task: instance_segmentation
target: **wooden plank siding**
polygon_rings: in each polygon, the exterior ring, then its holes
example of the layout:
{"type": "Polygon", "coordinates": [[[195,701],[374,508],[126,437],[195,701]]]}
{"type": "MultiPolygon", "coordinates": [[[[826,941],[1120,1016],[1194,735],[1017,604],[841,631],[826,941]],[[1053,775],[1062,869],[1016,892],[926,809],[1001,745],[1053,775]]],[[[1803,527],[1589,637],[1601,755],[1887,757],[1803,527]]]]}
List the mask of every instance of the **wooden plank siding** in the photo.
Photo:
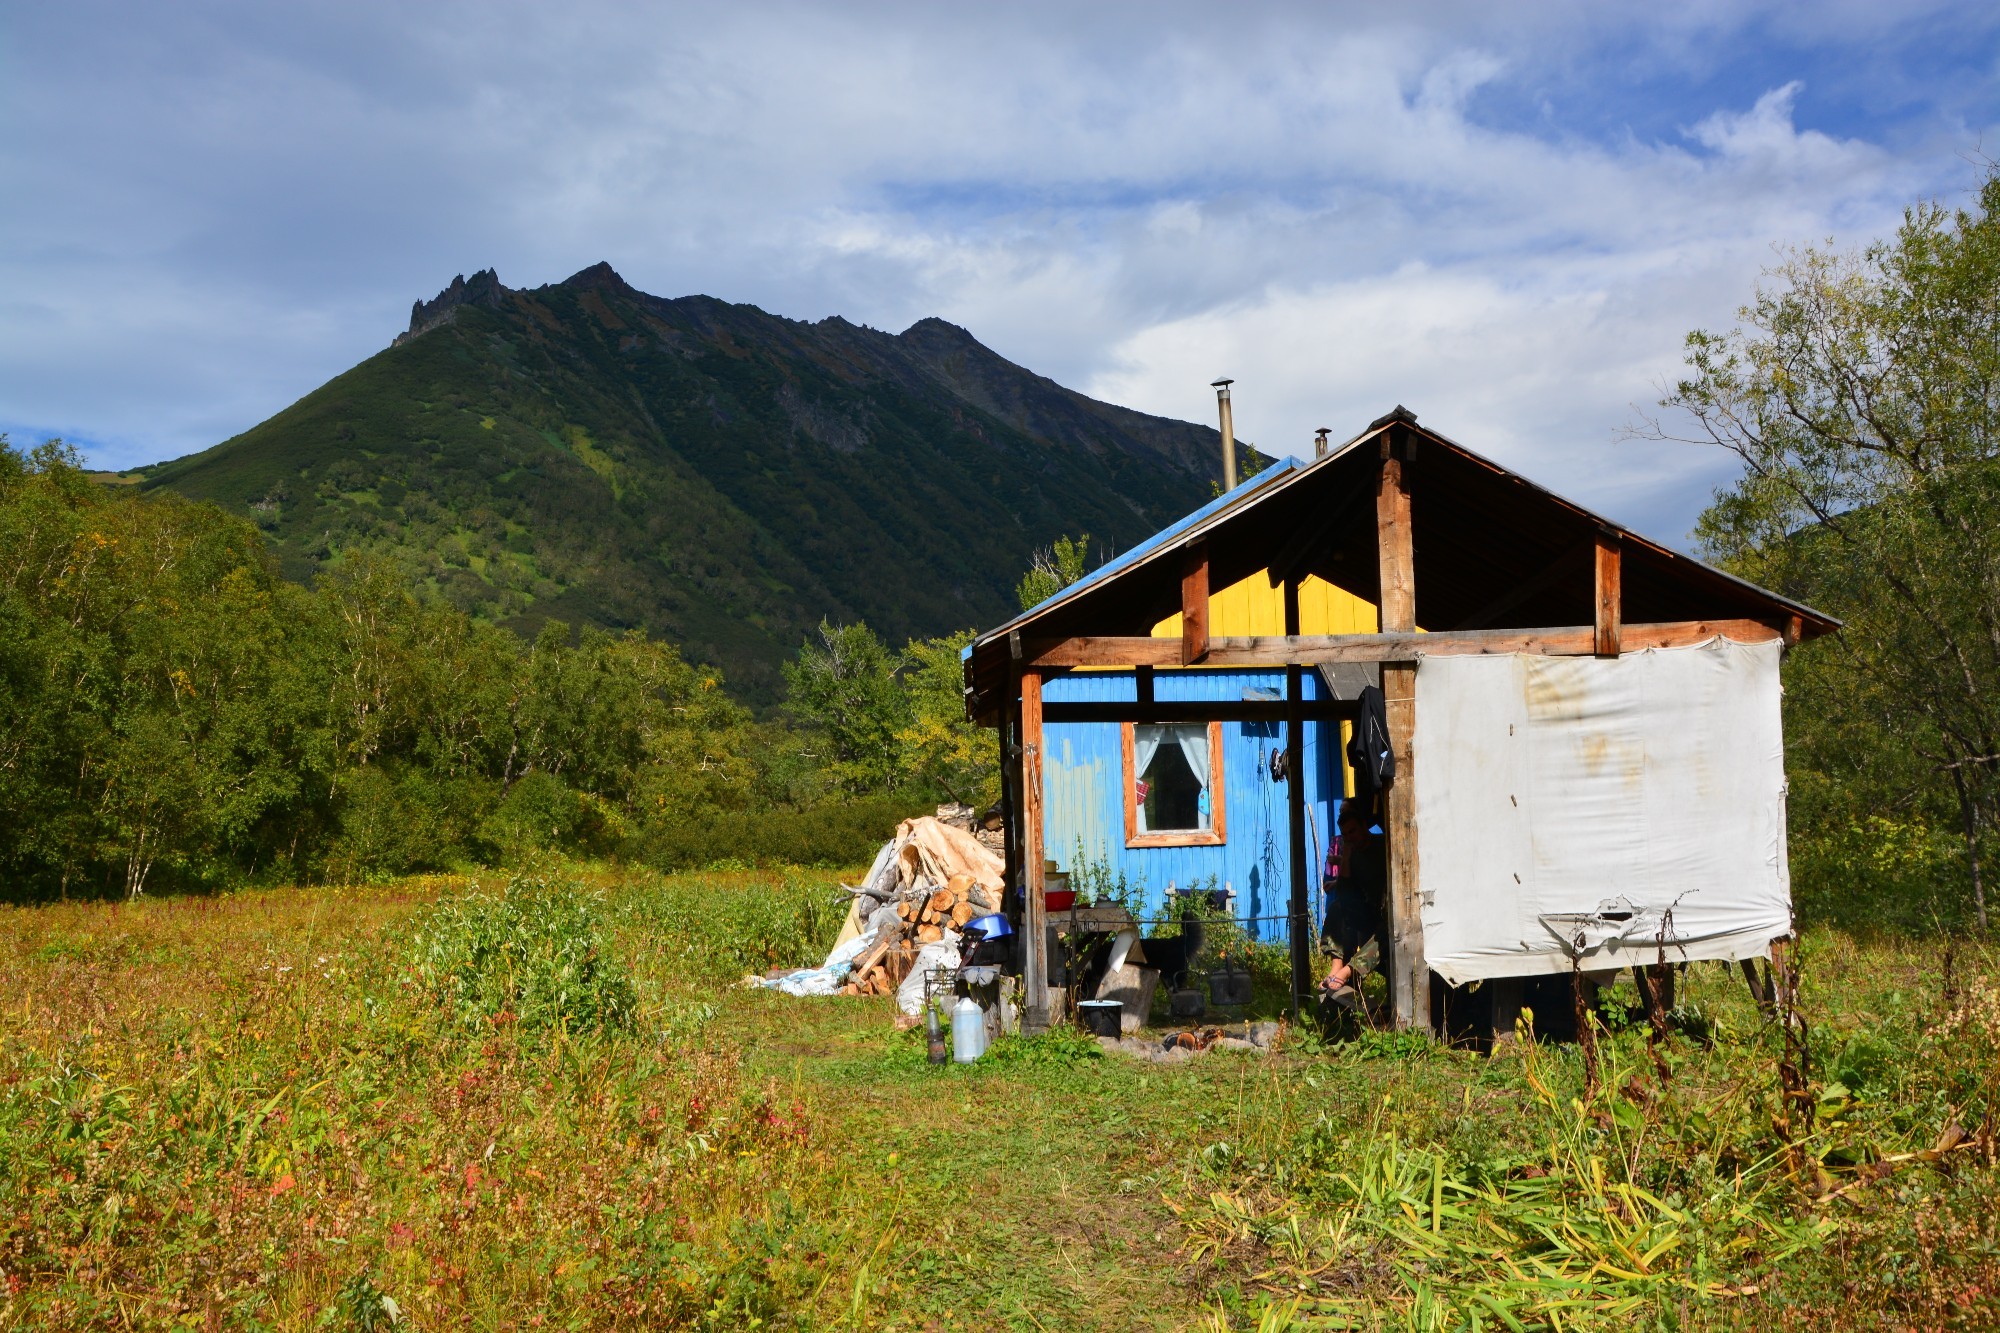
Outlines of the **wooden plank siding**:
{"type": "MultiPolygon", "coordinates": [[[[1267,918],[1251,924],[1257,939],[1287,941],[1291,869],[1287,820],[1288,786],[1270,780],[1271,755],[1286,748],[1284,723],[1277,720],[1222,723],[1222,795],[1228,835],[1220,846],[1126,847],[1124,823],[1122,728],[1117,722],[1049,723],[1044,727],[1045,839],[1048,857],[1073,874],[1095,868],[1128,882],[1150,914],[1163,912],[1167,885],[1234,887],[1240,916],[1267,918]]],[[[1303,736],[1304,807],[1308,817],[1307,855],[1313,932],[1321,915],[1315,866],[1322,859],[1345,769],[1339,763],[1340,723],[1307,721],[1303,736]]],[[[1285,672],[1198,670],[1155,672],[1155,695],[1162,701],[1240,701],[1246,687],[1282,694],[1285,672]]],[[[1046,704],[1129,702],[1137,697],[1131,672],[1098,672],[1052,677],[1045,686],[1046,704]]],[[[1324,699],[1324,685],[1310,672],[1303,682],[1307,700],[1324,699]]]]}

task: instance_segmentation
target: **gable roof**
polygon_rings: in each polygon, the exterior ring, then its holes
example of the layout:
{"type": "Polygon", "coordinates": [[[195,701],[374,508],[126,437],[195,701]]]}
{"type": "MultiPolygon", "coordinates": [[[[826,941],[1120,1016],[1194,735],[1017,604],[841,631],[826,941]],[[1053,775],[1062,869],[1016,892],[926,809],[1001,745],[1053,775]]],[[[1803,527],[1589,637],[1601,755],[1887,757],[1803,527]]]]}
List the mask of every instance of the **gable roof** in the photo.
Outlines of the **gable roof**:
{"type": "Polygon", "coordinates": [[[983,720],[991,716],[1006,682],[1009,637],[1140,636],[1180,609],[1181,551],[1198,540],[1207,544],[1212,588],[1222,588],[1277,563],[1301,577],[1311,573],[1371,603],[1379,603],[1375,494],[1378,465],[1389,432],[1404,432],[1414,451],[1404,473],[1410,493],[1417,622],[1431,630],[1548,627],[1592,623],[1595,539],[1613,533],[1620,540],[1623,617],[1629,623],[1719,619],[1799,620],[1803,638],[1838,629],[1839,621],[1666,547],[1548,490],[1419,424],[1400,406],[1350,441],[1309,462],[1285,459],[1039,604],[976,638],[965,652],[969,713],[983,720]]]}

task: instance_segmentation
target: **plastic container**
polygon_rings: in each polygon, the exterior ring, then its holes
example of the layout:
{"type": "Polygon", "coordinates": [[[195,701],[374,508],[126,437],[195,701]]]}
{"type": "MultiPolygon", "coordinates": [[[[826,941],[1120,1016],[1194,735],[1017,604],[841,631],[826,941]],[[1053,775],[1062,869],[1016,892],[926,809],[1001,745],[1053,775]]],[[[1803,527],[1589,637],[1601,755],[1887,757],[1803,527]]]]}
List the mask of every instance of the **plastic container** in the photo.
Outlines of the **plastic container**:
{"type": "Polygon", "coordinates": [[[1058,870],[1056,862],[1048,860],[1045,864],[1044,885],[1044,897],[1046,910],[1051,913],[1067,912],[1074,906],[1077,894],[1070,887],[1070,876],[1065,872],[1058,870]]]}
{"type": "Polygon", "coordinates": [[[1123,1011],[1122,1001],[1089,1000],[1077,1002],[1078,1020],[1085,1030],[1096,1036],[1117,1038],[1121,1035],[1123,1011]]]}
{"type": "Polygon", "coordinates": [[[996,913],[981,916],[973,919],[966,925],[966,933],[978,932],[983,939],[999,939],[1013,935],[1013,928],[1005,915],[996,913]]]}
{"type": "Polygon", "coordinates": [[[987,1036],[984,1010],[971,996],[960,998],[952,1010],[952,1038],[954,1058],[959,1063],[971,1063],[980,1058],[987,1050],[987,1036]]]}

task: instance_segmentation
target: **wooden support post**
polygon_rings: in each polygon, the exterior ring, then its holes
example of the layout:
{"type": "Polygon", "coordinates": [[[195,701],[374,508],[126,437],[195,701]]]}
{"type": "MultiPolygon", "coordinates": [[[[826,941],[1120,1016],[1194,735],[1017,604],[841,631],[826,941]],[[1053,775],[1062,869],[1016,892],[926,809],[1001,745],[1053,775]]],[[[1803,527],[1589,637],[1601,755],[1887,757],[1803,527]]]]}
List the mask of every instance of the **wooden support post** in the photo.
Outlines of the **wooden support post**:
{"type": "MultiPolygon", "coordinates": [[[[1000,802],[1003,834],[1003,885],[1018,889],[1024,882],[1020,857],[1020,803],[1018,797],[1018,692],[1013,687],[1015,682],[1014,669],[1010,667],[1008,692],[1001,709],[998,728],[999,745],[1000,802]]],[[[1016,914],[1014,924],[1018,925],[1023,918],[1016,914]]],[[[1025,895],[1022,900],[1025,912],[1025,895]]]]}
{"type": "Polygon", "coordinates": [[[1753,998],[1762,1014],[1767,1018],[1775,1016],[1775,999],[1774,990],[1768,968],[1761,979],[1755,959],[1746,958],[1739,960],[1739,967],[1753,998]]]}
{"type": "Polygon", "coordinates": [[[1484,987],[1490,998],[1490,1049],[1497,1050],[1512,1046],[1516,1041],[1518,1024],[1522,1011],[1523,979],[1518,977],[1502,977],[1488,980],[1484,987]]]}
{"type": "Polygon", "coordinates": [[[1021,747],[1022,883],[1025,898],[1023,916],[1023,987],[1025,994],[1024,1032],[1032,1034],[1047,1030],[1052,1018],[1049,1007],[1045,888],[1044,755],[1042,672],[1029,668],[1021,673],[1021,747]]]}
{"type": "Polygon", "coordinates": [[[1600,657],[1617,657],[1621,651],[1622,623],[1621,547],[1617,534],[1599,533],[1595,540],[1594,620],[1594,654],[1600,657]]]}
{"type": "Polygon", "coordinates": [[[1183,629],[1181,665],[1192,665],[1201,662],[1209,653],[1209,563],[1206,542],[1198,542],[1184,552],[1182,587],[1182,609],[1183,629]]]}
{"type": "MultiPolygon", "coordinates": [[[[1431,1013],[1429,975],[1423,942],[1413,764],[1416,670],[1413,662],[1383,664],[1381,679],[1396,776],[1387,791],[1384,824],[1388,839],[1391,954],[1389,976],[1394,1024],[1401,1030],[1429,1023],[1431,1013]]],[[[1380,629],[1384,632],[1413,632],[1415,628],[1411,502],[1405,473],[1408,457],[1405,432],[1393,429],[1385,435],[1377,495],[1380,629]]]]}
{"type": "MultiPolygon", "coordinates": [[[[1286,666],[1288,851],[1290,870],[1290,952],[1293,1019],[1301,1019],[1311,996],[1311,928],[1306,838],[1303,670],[1298,663],[1286,666]]],[[[1284,585],[1285,633],[1295,637],[1299,631],[1299,591],[1297,579],[1288,579],[1284,585]]]]}
{"type": "Polygon", "coordinates": [[[1794,991],[1796,976],[1792,963],[1792,939],[1788,936],[1771,940],[1769,944],[1769,967],[1767,987],[1772,1001],[1771,1013],[1782,1022],[1789,1022],[1797,1000],[1794,991]]]}

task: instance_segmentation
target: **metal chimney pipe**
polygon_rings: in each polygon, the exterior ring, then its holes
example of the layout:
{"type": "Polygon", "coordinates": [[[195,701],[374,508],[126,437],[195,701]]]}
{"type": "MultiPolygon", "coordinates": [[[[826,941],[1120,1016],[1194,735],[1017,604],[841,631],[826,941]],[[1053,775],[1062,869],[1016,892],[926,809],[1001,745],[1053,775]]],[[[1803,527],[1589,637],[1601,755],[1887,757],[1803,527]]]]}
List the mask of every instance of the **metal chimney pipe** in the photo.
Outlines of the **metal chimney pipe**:
{"type": "Polygon", "coordinates": [[[1235,489],[1237,482],[1237,473],[1230,388],[1233,379],[1223,378],[1211,383],[1217,392],[1223,460],[1224,486],[1225,492],[1235,489]]]}
{"type": "Polygon", "coordinates": [[[1322,427],[1316,429],[1315,452],[1315,457],[1321,457],[1325,455],[1329,447],[1329,437],[1331,428],[1322,427]]]}

